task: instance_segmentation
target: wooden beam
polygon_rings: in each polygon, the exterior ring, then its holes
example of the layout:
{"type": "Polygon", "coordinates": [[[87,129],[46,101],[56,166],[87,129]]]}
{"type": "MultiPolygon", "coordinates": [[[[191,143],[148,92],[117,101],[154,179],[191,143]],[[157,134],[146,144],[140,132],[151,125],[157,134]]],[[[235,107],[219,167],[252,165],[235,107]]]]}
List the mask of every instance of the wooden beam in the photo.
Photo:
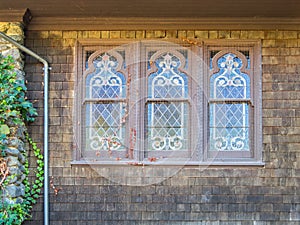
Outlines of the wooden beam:
{"type": "Polygon", "coordinates": [[[300,18],[232,18],[134,18],[130,17],[126,18],[88,17],[81,18],[57,17],[38,17],[33,18],[27,30],[152,30],[163,29],[170,30],[174,29],[179,30],[300,30],[300,18]]]}
{"type": "Polygon", "coordinates": [[[32,18],[31,13],[29,9],[23,9],[19,10],[0,10],[0,22],[18,22],[22,23],[25,27],[28,25],[32,18]]]}

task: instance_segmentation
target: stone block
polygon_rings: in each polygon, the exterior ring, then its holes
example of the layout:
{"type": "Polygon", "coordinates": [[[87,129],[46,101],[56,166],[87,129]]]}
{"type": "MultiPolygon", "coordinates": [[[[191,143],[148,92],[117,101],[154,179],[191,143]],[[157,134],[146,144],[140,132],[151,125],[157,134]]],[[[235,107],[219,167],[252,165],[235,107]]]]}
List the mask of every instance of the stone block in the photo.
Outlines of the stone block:
{"type": "Polygon", "coordinates": [[[154,31],[154,37],[157,38],[164,38],[166,35],[166,31],[162,30],[158,30],[154,31]]]}
{"type": "Polygon", "coordinates": [[[209,31],[209,39],[217,39],[218,37],[218,31],[209,31]]]}
{"type": "Polygon", "coordinates": [[[222,30],[218,32],[219,34],[219,38],[222,39],[229,39],[230,37],[230,31],[222,30]]]}
{"type": "Polygon", "coordinates": [[[75,39],[79,36],[78,35],[77,31],[63,31],[63,38],[71,38],[75,39]]]}
{"type": "Polygon", "coordinates": [[[209,37],[208,33],[209,35],[208,31],[195,31],[195,38],[203,39],[207,39],[209,37]]]}

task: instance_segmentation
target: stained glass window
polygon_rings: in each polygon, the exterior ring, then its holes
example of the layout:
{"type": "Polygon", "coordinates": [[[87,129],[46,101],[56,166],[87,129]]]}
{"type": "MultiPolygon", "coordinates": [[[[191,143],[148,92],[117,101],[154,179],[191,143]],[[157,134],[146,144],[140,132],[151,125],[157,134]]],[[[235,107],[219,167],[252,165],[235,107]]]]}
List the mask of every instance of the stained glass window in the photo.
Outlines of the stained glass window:
{"type": "Polygon", "coordinates": [[[216,59],[217,61],[218,72],[212,75],[210,79],[210,119],[209,123],[210,129],[210,150],[225,151],[249,151],[249,115],[250,83],[250,79],[249,75],[241,71],[241,67],[247,67],[247,65],[243,65],[242,59],[233,53],[227,53],[216,59]]]}
{"type": "Polygon", "coordinates": [[[261,76],[261,64],[260,43],[255,41],[209,40],[205,40],[196,44],[185,43],[181,45],[159,41],[143,41],[122,45],[112,40],[108,41],[101,40],[101,44],[97,46],[93,42],[84,46],[79,43],[76,51],[79,58],[77,72],[75,111],[74,119],[77,123],[75,132],[78,139],[76,157],[77,161],[90,160],[106,164],[126,163],[131,165],[160,164],[182,165],[188,163],[192,165],[212,163],[218,165],[222,164],[233,165],[246,163],[261,163],[262,158],[261,147],[262,143],[261,76]]]}
{"type": "Polygon", "coordinates": [[[173,53],[166,53],[154,60],[157,71],[149,76],[148,81],[148,91],[147,114],[147,124],[148,146],[148,151],[164,150],[162,151],[177,150],[182,150],[187,149],[188,123],[188,117],[189,113],[188,104],[186,101],[188,94],[188,83],[186,74],[183,73],[178,70],[182,62],[173,53]]]}
{"type": "Polygon", "coordinates": [[[116,70],[120,63],[117,58],[107,53],[102,53],[93,60],[92,68],[92,72],[86,76],[85,98],[86,116],[86,149],[90,150],[101,151],[122,150],[124,147],[124,138],[125,128],[122,119],[125,114],[125,110],[126,106],[124,102],[126,95],[126,83],[125,76],[116,70]]]}

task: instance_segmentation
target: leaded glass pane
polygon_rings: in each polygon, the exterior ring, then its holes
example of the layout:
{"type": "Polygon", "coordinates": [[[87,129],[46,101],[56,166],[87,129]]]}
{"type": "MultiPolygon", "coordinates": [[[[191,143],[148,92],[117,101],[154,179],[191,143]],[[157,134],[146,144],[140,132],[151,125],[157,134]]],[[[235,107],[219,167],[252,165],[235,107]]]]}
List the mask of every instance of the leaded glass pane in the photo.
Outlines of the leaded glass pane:
{"type": "Polygon", "coordinates": [[[86,105],[86,132],[87,136],[86,141],[86,145],[87,149],[94,150],[119,150],[123,149],[124,141],[124,136],[125,130],[123,122],[122,124],[122,119],[125,114],[125,107],[124,103],[100,103],[98,104],[92,103],[86,105]]]}
{"type": "Polygon", "coordinates": [[[89,100],[85,103],[86,111],[85,131],[86,133],[86,149],[91,150],[120,150],[124,149],[124,135],[125,129],[122,121],[125,115],[125,110],[126,106],[125,102],[126,88],[126,83],[125,76],[121,73],[117,71],[117,69],[122,60],[118,61],[117,58],[107,53],[103,53],[93,59],[93,68],[89,68],[90,72],[86,77],[86,100],[89,100]]]}
{"type": "Polygon", "coordinates": [[[210,104],[210,113],[211,117],[210,122],[210,150],[217,150],[249,150],[249,107],[245,102],[240,104],[210,104]]]}
{"type": "Polygon", "coordinates": [[[187,103],[149,103],[148,106],[148,150],[182,150],[187,148],[187,135],[188,105],[187,103]]]}
{"type": "Polygon", "coordinates": [[[165,99],[181,99],[177,102],[156,102],[148,103],[147,115],[147,126],[148,148],[150,150],[182,150],[187,149],[187,142],[188,130],[187,126],[188,114],[188,105],[186,101],[188,93],[188,87],[187,76],[178,69],[183,62],[180,62],[179,58],[169,52],[156,59],[154,63],[157,68],[157,72],[149,76],[148,83],[148,96],[149,100],[160,99],[163,101],[165,99]]]}
{"type": "Polygon", "coordinates": [[[181,64],[180,60],[175,56],[169,53],[168,53],[155,60],[155,64],[158,70],[157,72],[149,76],[148,89],[148,94],[149,98],[186,98],[188,93],[188,84],[186,75],[178,70],[181,64]]]}
{"type": "Polygon", "coordinates": [[[86,98],[124,98],[126,89],[124,84],[126,84],[124,75],[122,73],[115,71],[119,63],[116,58],[105,53],[96,58],[93,62],[94,69],[96,70],[87,76],[86,81],[86,98]]]}
{"type": "Polygon", "coordinates": [[[219,72],[213,75],[210,80],[210,97],[216,99],[221,98],[232,98],[234,99],[239,98],[243,99],[250,98],[250,79],[248,75],[241,72],[240,70],[243,64],[241,59],[232,53],[228,53],[217,60],[217,65],[219,69],[219,72]]]}
{"type": "Polygon", "coordinates": [[[243,65],[243,61],[234,54],[232,52],[224,55],[217,60],[217,64],[219,71],[218,73],[212,75],[210,79],[210,95],[211,99],[210,108],[210,150],[225,151],[232,151],[249,150],[249,106],[247,101],[250,97],[250,79],[248,75],[241,72],[241,69],[243,65]],[[226,100],[230,100],[231,98],[233,102],[226,102],[226,100]],[[225,102],[219,102],[222,98],[225,102]],[[218,102],[213,102],[217,100],[218,102]]]}

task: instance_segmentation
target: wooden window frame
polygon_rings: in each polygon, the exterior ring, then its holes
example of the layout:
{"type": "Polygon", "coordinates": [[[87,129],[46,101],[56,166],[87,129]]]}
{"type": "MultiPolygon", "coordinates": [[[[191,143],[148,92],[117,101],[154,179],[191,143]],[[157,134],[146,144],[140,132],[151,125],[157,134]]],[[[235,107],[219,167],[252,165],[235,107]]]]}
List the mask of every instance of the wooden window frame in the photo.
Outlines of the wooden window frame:
{"type": "MultiPolygon", "coordinates": [[[[250,112],[249,113],[249,117],[250,133],[249,138],[250,142],[250,152],[242,151],[215,151],[211,152],[209,148],[209,130],[208,120],[204,123],[205,127],[204,129],[208,131],[204,134],[207,145],[205,146],[204,161],[210,162],[213,164],[243,164],[247,165],[252,163],[254,164],[263,164],[262,159],[262,85],[261,62],[261,43],[257,40],[208,40],[204,42],[204,59],[206,65],[210,65],[210,51],[221,51],[223,56],[224,55],[231,52],[244,51],[249,51],[249,55],[252,68],[249,69],[250,83],[250,99],[245,99],[241,102],[248,102],[250,112]]],[[[210,76],[217,72],[217,68],[213,68],[213,71],[210,71],[210,66],[206,66],[205,73],[205,88],[204,92],[207,93],[207,104],[205,104],[205,118],[209,118],[209,112],[210,92],[209,88],[210,88],[209,82],[210,76]]],[[[237,102],[239,99],[232,100],[237,102]]],[[[224,101],[224,99],[220,99],[220,101],[224,101]]]]}
{"type": "MultiPolygon", "coordinates": [[[[166,40],[170,43],[178,43],[185,47],[189,47],[192,53],[199,57],[201,62],[199,64],[199,59],[190,63],[197,66],[191,66],[191,75],[189,78],[189,88],[191,92],[191,98],[196,104],[192,107],[196,108],[196,113],[192,112],[189,121],[189,127],[191,138],[198,141],[195,143],[191,142],[193,146],[189,149],[190,153],[189,159],[182,160],[150,161],[144,157],[145,147],[145,143],[141,140],[136,147],[138,150],[134,151],[133,160],[122,160],[118,161],[115,157],[110,160],[83,160],[81,155],[83,150],[82,145],[82,132],[80,123],[83,119],[82,114],[78,113],[81,108],[81,104],[83,100],[83,91],[80,78],[84,70],[84,55],[86,51],[96,51],[105,46],[115,47],[132,43],[137,43],[139,40],[125,40],[121,39],[113,40],[87,40],[77,40],[76,51],[76,62],[77,64],[76,71],[74,113],[75,127],[75,135],[74,146],[76,146],[74,153],[72,164],[76,164],[123,165],[135,161],[143,164],[182,165],[201,165],[205,166],[210,165],[241,165],[239,166],[248,165],[265,165],[262,161],[262,122],[261,65],[261,50],[260,41],[254,40],[209,40],[197,41],[197,45],[184,44],[178,40],[166,40]],[[252,142],[251,149],[252,153],[250,157],[211,157],[208,153],[208,134],[204,131],[208,131],[208,111],[209,75],[209,67],[204,65],[209,65],[209,50],[216,48],[237,48],[245,49],[252,48],[254,57],[253,62],[255,66],[254,71],[253,80],[251,83],[251,99],[254,107],[252,122],[253,132],[251,138],[252,142]],[[197,124],[194,124],[190,119],[197,117],[197,124]],[[195,78],[195,82],[191,81],[195,78]]],[[[137,138],[142,138],[138,135],[142,135],[145,129],[144,116],[145,105],[147,101],[147,93],[141,93],[141,101],[135,102],[130,98],[129,104],[135,104],[135,108],[133,108],[129,114],[128,123],[137,126],[137,138]],[[142,116],[138,118],[137,114],[142,116]]],[[[140,49],[140,45],[136,44],[131,50],[133,54],[128,64],[139,61],[142,53],[140,49]]],[[[136,67],[130,67],[127,75],[136,73],[137,70],[145,70],[146,65],[142,63],[136,67]]],[[[142,74],[140,71],[137,78],[141,78],[142,74]]],[[[127,128],[127,136],[130,132],[130,128],[127,128]]],[[[130,85],[130,91],[135,88],[130,85]]]]}

